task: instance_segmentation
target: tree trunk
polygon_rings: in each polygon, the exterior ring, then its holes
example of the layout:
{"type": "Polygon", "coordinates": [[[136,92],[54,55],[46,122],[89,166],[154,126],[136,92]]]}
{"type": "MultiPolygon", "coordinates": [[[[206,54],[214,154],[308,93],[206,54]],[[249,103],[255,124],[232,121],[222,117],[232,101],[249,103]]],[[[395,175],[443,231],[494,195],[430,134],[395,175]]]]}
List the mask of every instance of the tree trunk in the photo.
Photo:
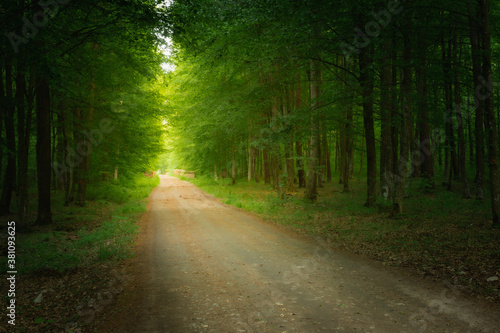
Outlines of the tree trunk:
{"type": "Polygon", "coordinates": [[[15,106],[13,92],[13,82],[12,65],[11,60],[7,58],[5,67],[6,71],[6,80],[5,78],[6,86],[5,90],[6,92],[6,100],[4,118],[6,139],[7,151],[7,166],[5,172],[2,193],[0,200],[0,215],[9,214],[11,205],[12,195],[16,180],[16,147],[15,136],[14,113],[15,106]]]}
{"type": "Polygon", "coordinates": [[[319,66],[316,60],[311,60],[310,65],[310,94],[312,115],[310,121],[311,126],[310,128],[309,153],[307,173],[306,196],[307,199],[313,202],[317,201],[317,174],[319,151],[319,144],[318,140],[319,130],[318,118],[317,113],[319,93],[319,66]]]}
{"type": "Polygon", "coordinates": [[[236,183],[236,170],[235,151],[235,146],[234,143],[231,147],[231,173],[232,185],[235,185],[236,183]]]}
{"type": "MultiPolygon", "coordinates": [[[[392,87],[391,105],[392,103],[391,114],[391,135],[392,157],[392,178],[396,175],[398,168],[398,153],[399,139],[398,141],[399,133],[399,124],[396,120],[398,114],[397,101],[398,96],[397,91],[398,73],[396,44],[395,46],[393,42],[393,51],[391,55],[392,61],[392,80],[391,78],[393,89],[392,87]]],[[[394,189],[394,179],[392,179],[393,184],[393,191],[394,189]]]]}
{"type": "Polygon", "coordinates": [[[325,145],[324,143],[325,148],[326,168],[326,172],[327,182],[329,183],[333,182],[332,181],[331,155],[328,143],[328,136],[326,136],[325,141],[325,145]]]}
{"type": "MultiPolygon", "coordinates": [[[[295,143],[295,147],[297,158],[297,162],[298,188],[305,188],[306,186],[305,173],[304,169],[303,152],[302,144],[299,140],[295,143]]],[[[300,109],[302,105],[302,99],[301,78],[299,73],[297,81],[295,94],[296,98],[296,106],[295,104],[296,109],[300,109]]]]}
{"type": "Polygon", "coordinates": [[[330,166],[329,158],[330,158],[329,152],[328,141],[328,137],[325,123],[322,127],[322,157],[323,161],[322,166],[323,164],[323,182],[328,182],[328,174],[330,174],[330,180],[331,178],[331,170],[329,170],[330,166]]]}
{"type": "Polygon", "coordinates": [[[37,135],[36,152],[37,166],[38,188],[38,215],[36,223],[40,225],[52,224],[51,203],[51,122],[50,99],[50,90],[49,83],[43,76],[37,79],[38,86],[36,99],[37,103],[36,111],[37,121],[37,135]]]}
{"type": "Polygon", "coordinates": [[[419,136],[420,166],[420,177],[425,178],[425,188],[428,189],[434,188],[433,173],[433,152],[431,149],[431,135],[429,119],[428,97],[427,80],[427,40],[428,36],[425,32],[419,39],[419,48],[421,51],[419,55],[419,63],[415,70],[416,75],[418,102],[417,100],[418,111],[420,118],[418,123],[419,127],[419,136]]]}
{"type": "Polygon", "coordinates": [[[458,74],[460,71],[460,64],[458,44],[458,38],[456,28],[455,28],[453,39],[454,69],[454,98],[455,110],[458,128],[457,127],[458,139],[458,148],[459,156],[458,160],[460,176],[460,180],[462,184],[462,197],[466,199],[471,199],[469,184],[467,179],[466,164],[466,146],[462,114],[462,105],[460,87],[458,74]]]}
{"type": "Polygon", "coordinates": [[[403,69],[402,92],[402,121],[403,125],[400,134],[400,154],[398,162],[397,175],[397,181],[393,205],[393,214],[401,214],[403,211],[403,202],[405,194],[406,180],[408,173],[409,140],[410,136],[412,117],[411,86],[412,79],[411,50],[411,35],[410,30],[411,28],[408,23],[404,42],[403,55],[403,62],[405,65],[403,69]]]}
{"type": "Polygon", "coordinates": [[[286,143],[285,152],[287,178],[287,191],[290,192],[295,192],[295,187],[294,183],[295,177],[295,170],[294,159],[292,158],[293,152],[293,134],[291,134],[287,144],[286,143]]]}
{"type": "MultiPolygon", "coordinates": [[[[2,78],[0,81],[0,136],[3,132],[4,116],[6,111],[6,107],[7,99],[5,93],[4,80],[3,82],[4,72],[4,64],[2,56],[0,56],[0,78],[2,78]]],[[[3,167],[3,145],[0,145],[0,180],[2,175],[3,167]]],[[[2,215],[2,211],[0,207],[0,215],[2,215]]],[[[0,188],[2,188],[2,184],[0,184],[0,188]]]]}
{"type": "Polygon", "coordinates": [[[298,141],[295,144],[296,153],[297,157],[297,169],[298,169],[297,173],[298,177],[298,187],[301,188],[305,188],[306,186],[306,181],[305,176],[303,156],[303,152],[302,143],[298,141]]]}
{"type": "Polygon", "coordinates": [[[322,121],[318,120],[318,170],[317,174],[318,178],[317,183],[318,188],[324,188],[325,176],[324,170],[325,172],[324,155],[324,150],[322,136],[321,132],[323,131],[322,128],[322,121]]]}
{"type": "MultiPolygon", "coordinates": [[[[392,199],[393,176],[392,147],[391,131],[392,127],[392,122],[391,115],[393,106],[392,101],[393,87],[389,54],[387,53],[387,57],[383,59],[381,74],[380,90],[381,88],[380,97],[381,129],[380,162],[380,195],[383,200],[388,201],[392,199]]],[[[385,44],[384,47],[387,52],[391,49],[391,43],[389,39],[385,44]]]]}
{"type": "Polygon", "coordinates": [[[29,186],[28,179],[28,162],[30,138],[31,126],[31,110],[29,107],[26,113],[25,104],[26,82],[24,69],[20,59],[18,58],[16,84],[16,100],[18,119],[18,183],[19,205],[19,220],[20,226],[27,226],[28,222],[28,204],[29,200],[28,195],[28,190],[29,186]]]}
{"type": "Polygon", "coordinates": [[[259,182],[260,174],[259,176],[258,161],[259,153],[257,149],[252,147],[252,172],[254,176],[255,182],[257,183],[259,182]]]}
{"type": "Polygon", "coordinates": [[[363,102],[363,117],[366,142],[367,156],[367,199],[365,205],[367,207],[371,207],[375,205],[377,196],[376,189],[377,168],[376,163],[376,149],[373,114],[373,90],[374,86],[373,75],[371,72],[371,67],[373,62],[371,52],[369,48],[364,48],[360,51],[359,58],[360,80],[363,102]]]}
{"type": "Polygon", "coordinates": [[[268,151],[267,149],[263,149],[263,158],[264,174],[264,178],[265,184],[269,184],[271,183],[271,179],[270,164],[268,151]]]}
{"type": "Polygon", "coordinates": [[[340,173],[340,181],[343,186],[343,192],[350,192],[349,184],[351,176],[351,163],[353,147],[352,130],[353,115],[353,111],[352,104],[349,103],[345,108],[345,112],[344,117],[345,121],[340,132],[340,161],[341,159],[340,166],[341,164],[340,173]]]}
{"type": "Polygon", "coordinates": [[[483,42],[483,73],[487,86],[492,90],[485,93],[485,112],[487,120],[486,132],[488,139],[488,155],[490,174],[491,191],[492,213],[492,226],[495,228],[500,228],[500,180],[498,170],[498,135],[497,131],[494,107],[492,70],[491,55],[491,47],[489,13],[489,0],[478,0],[480,5],[481,13],[481,23],[483,42]]]}
{"type": "MultiPolygon", "coordinates": [[[[249,144],[249,146],[247,149],[248,157],[248,161],[247,166],[248,164],[247,173],[247,180],[249,183],[252,179],[252,150],[249,144]]],[[[249,138],[249,142],[250,144],[250,140],[249,138]]]]}
{"type": "Polygon", "coordinates": [[[443,36],[442,43],[442,55],[444,74],[444,84],[445,100],[446,116],[445,131],[446,135],[445,142],[445,179],[448,179],[447,188],[451,191],[452,179],[457,177],[458,172],[456,151],[453,122],[454,115],[453,114],[453,101],[451,77],[451,56],[452,52],[451,43],[447,47],[443,36]]]}
{"type": "Polygon", "coordinates": [[[484,99],[480,98],[478,91],[482,85],[481,79],[482,75],[481,62],[481,57],[479,47],[480,42],[479,41],[478,27],[476,24],[479,15],[471,8],[469,11],[469,27],[472,58],[475,99],[475,147],[476,153],[475,157],[476,169],[475,181],[476,189],[476,200],[483,200],[485,192],[484,187],[484,171],[485,167],[484,154],[484,116],[485,110],[484,99]]]}

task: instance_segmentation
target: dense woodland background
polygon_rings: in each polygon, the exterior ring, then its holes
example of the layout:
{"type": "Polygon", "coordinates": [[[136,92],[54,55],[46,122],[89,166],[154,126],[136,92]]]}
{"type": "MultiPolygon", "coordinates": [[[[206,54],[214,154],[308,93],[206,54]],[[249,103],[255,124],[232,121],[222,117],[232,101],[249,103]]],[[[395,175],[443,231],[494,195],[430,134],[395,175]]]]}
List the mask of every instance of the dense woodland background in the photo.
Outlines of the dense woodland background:
{"type": "Polygon", "coordinates": [[[499,31],[498,27],[499,3],[485,0],[395,1],[280,1],[180,0],[168,4],[153,0],[87,1],[10,1],[0,3],[0,28],[5,33],[0,46],[0,160],[1,188],[0,213],[17,213],[21,225],[30,225],[29,204],[37,202],[37,224],[51,224],[51,195],[63,193],[65,205],[85,205],[89,186],[110,186],[150,170],[180,167],[215,176],[254,180],[272,184],[280,198],[305,187],[305,197],[315,202],[318,186],[340,180],[346,193],[353,177],[361,171],[367,180],[366,207],[379,205],[398,215],[403,212],[408,179],[418,179],[421,191],[432,192],[444,185],[449,191],[458,185],[464,198],[491,200],[493,226],[500,226],[500,185],[498,165],[498,85],[499,31]],[[162,51],[169,43],[172,52],[170,59],[175,70],[166,74],[161,65],[166,61],[162,51]]]}
{"type": "MultiPolygon", "coordinates": [[[[484,0],[298,0],[102,0],[1,0],[0,9],[0,213],[6,221],[16,221],[16,267],[23,276],[17,305],[21,314],[16,325],[31,331],[47,332],[79,327],[94,331],[88,317],[79,311],[100,298],[98,292],[118,282],[113,276],[124,259],[130,257],[149,194],[159,182],[154,170],[164,173],[177,168],[195,171],[196,179],[188,179],[226,203],[254,212],[264,219],[315,236],[323,246],[349,251],[421,275],[447,281],[455,289],[496,302],[500,301],[500,240],[499,117],[500,2],[484,0]],[[57,297],[46,297],[41,305],[32,302],[43,290],[57,290],[57,297]]],[[[6,266],[6,223],[0,225],[0,266],[6,266]]]]}
{"type": "Polygon", "coordinates": [[[48,224],[52,223],[51,196],[62,194],[65,205],[84,205],[87,198],[88,186],[130,181],[137,173],[154,169],[156,156],[161,152],[163,144],[164,89],[161,44],[162,8],[157,6],[157,1],[3,1],[0,5],[0,28],[2,35],[0,46],[0,130],[2,134],[0,157],[1,188],[0,211],[2,215],[17,212],[19,227],[26,226],[35,222],[29,215],[30,203],[38,203],[36,224],[48,224]]]}
{"type": "Polygon", "coordinates": [[[341,182],[345,193],[349,191],[352,178],[360,171],[367,179],[366,207],[380,205],[395,214],[404,213],[404,200],[409,179],[419,180],[421,191],[452,190],[458,186],[464,198],[491,200],[493,225],[499,227],[500,201],[500,184],[498,176],[498,94],[498,26],[499,3],[484,1],[414,1],[208,1],[176,1],[168,8],[175,53],[176,71],[171,75],[168,95],[172,113],[169,118],[171,167],[188,166],[200,172],[212,172],[215,177],[247,178],[272,184],[280,197],[304,186],[306,198],[315,201],[318,189],[326,182],[341,182]]]}

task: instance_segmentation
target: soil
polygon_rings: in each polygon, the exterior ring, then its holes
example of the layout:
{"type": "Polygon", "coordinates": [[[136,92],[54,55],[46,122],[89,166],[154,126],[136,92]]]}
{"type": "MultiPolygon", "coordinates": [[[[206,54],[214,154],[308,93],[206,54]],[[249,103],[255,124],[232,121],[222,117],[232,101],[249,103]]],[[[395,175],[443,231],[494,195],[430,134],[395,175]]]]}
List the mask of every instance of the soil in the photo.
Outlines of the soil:
{"type": "Polygon", "coordinates": [[[189,183],[170,176],[161,176],[161,184],[151,194],[147,212],[141,221],[142,232],[139,236],[135,258],[126,263],[120,279],[123,289],[86,329],[96,332],[364,332],[500,332],[500,308],[498,304],[468,297],[455,287],[410,275],[406,272],[345,253],[319,239],[296,233],[266,222],[246,212],[226,206],[189,183]]]}

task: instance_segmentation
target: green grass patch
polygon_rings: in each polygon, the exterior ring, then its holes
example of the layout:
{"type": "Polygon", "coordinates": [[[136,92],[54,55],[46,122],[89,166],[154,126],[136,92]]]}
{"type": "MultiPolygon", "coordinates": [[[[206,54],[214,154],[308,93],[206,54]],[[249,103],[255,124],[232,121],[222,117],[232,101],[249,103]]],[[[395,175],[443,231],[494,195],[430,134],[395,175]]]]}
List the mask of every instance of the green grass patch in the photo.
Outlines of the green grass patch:
{"type": "MultiPolygon", "coordinates": [[[[69,270],[80,267],[90,267],[96,263],[113,260],[119,260],[129,257],[132,253],[132,245],[139,228],[136,222],[141,213],[146,212],[146,200],[153,188],[159,184],[159,177],[149,178],[138,176],[131,180],[121,182],[103,183],[89,186],[89,199],[84,207],[75,206],[65,207],[60,203],[62,196],[56,196],[53,222],[52,226],[33,228],[32,232],[17,235],[16,244],[17,252],[16,265],[20,274],[51,272],[63,273],[69,270]]],[[[6,267],[7,262],[6,257],[0,257],[0,267],[6,267]]]]}

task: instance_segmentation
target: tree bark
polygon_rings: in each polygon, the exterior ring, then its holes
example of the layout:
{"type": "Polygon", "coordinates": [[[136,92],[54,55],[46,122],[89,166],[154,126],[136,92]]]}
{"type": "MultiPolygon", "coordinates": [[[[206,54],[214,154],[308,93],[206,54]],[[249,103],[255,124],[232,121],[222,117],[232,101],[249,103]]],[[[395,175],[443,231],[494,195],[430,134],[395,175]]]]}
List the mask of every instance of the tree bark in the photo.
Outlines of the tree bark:
{"type": "MultiPolygon", "coordinates": [[[[302,144],[299,140],[295,144],[295,148],[297,157],[297,161],[296,166],[297,166],[298,186],[300,188],[305,188],[306,184],[304,166],[304,162],[302,158],[303,157],[302,144]]],[[[302,105],[302,96],[301,81],[301,77],[299,73],[297,80],[295,93],[296,99],[295,105],[296,109],[300,109],[302,105]]]]}
{"type": "Polygon", "coordinates": [[[298,169],[297,173],[298,179],[298,187],[300,188],[304,188],[306,187],[306,183],[304,167],[303,156],[303,152],[302,143],[298,141],[295,144],[296,153],[297,157],[297,169],[298,169]]]}
{"type": "Polygon", "coordinates": [[[7,152],[7,166],[5,172],[2,193],[0,200],[0,215],[9,214],[12,200],[12,192],[14,188],[16,180],[16,149],[15,136],[14,113],[15,106],[13,92],[13,83],[12,64],[10,59],[6,59],[5,67],[6,77],[5,75],[6,89],[5,87],[6,98],[4,118],[7,152]]]}
{"type": "Polygon", "coordinates": [[[18,59],[16,79],[16,101],[18,120],[18,129],[17,133],[18,137],[18,183],[19,205],[19,222],[21,226],[27,226],[28,222],[28,201],[29,203],[28,190],[29,186],[28,179],[28,162],[30,138],[31,126],[31,109],[26,110],[25,105],[26,87],[26,83],[24,67],[20,59],[18,59]]]}
{"type": "Polygon", "coordinates": [[[264,180],[265,184],[269,184],[271,183],[271,179],[270,164],[268,151],[267,149],[263,149],[263,157],[264,175],[264,180]]]}
{"type": "Polygon", "coordinates": [[[411,128],[412,118],[411,87],[412,77],[412,68],[411,59],[412,55],[411,50],[411,35],[410,31],[411,27],[408,22],[403,49],[403,63],[405,64],[403,69],[402,92],[402,121],[403,125],[400,134],[400,155],[398,161],[397,175],[396,176],[397,181],[393,205],[393,214],[401,214],[403,211],[403,202],[405,194],[406,182],[408,171],[408,160],[410,143],[409,142],[411,128]]]}
{"type": "MultiPolygon", "coordinates": [[[[0,133],[3,133],[4,115],[6,111],[5,109],[6,107],[6,99],[4,83],[3,79],[4,75],[4,65],[3,58],[0,54],[0,78],[2,78],[0,81],[0,133]]],[[[0,145],[0,180],[2,175],[3,167],[3,145],[0,145]]],[[[0,208],[0,216],[2,212],[0,208]]],[[[0,184],[1,189],[3,184],[0,184]]]]}
{"type": "Polygon", "coordinates": [[[475,157],[476,171],[475,179],[476,193],[476,200],[484,200],[485,191],[484,188],[485,163],[484,158],[484,118],[485,108],[484,99],[479,97],[478,90],[482,85],[481,79],[482,75],[481,62],[482,64],[479,46],[479,37],[477,20],[480,15],[471,8],[469,11],[469,27],[472,58],[473,72],[473,77],[475,97],[475,147],[476,153],[475,157]]]}
{"type": "MultiPolygon", "coordinates": [[[[447,151],[448,163],[449,170],[445,170],[445,179],[448,178],[448,190],[451,190],[452,182],[453,179],[457,179],[458,175],[458,164],[453,121],[454,116],[453,107],[452,77],[451,65],[452,51],[452,43],[448,43],[447,47],[443,36],[442,45],[442,54],[444,74],[445,101],[446,115],[446,119],[445,128],[446,132],[445,145],[445,151],[447,151]]],[[[446,161],[445,166],[446,168],[446,161]]]]}
{"type": "Polygon", "coordinates": [[[462,114],[462,105],[459,79],[458,74],[460,71],[460,64],[458,44],[457,28],[455,28],[453,39],[454,69],[454,108],[457,121],[458,145],[459,158],[458,159],[460,178],[462,185],[462,198],[469,199],[471,198],[469,184],[467,179],[466,164],[466,146],[462,114]]]}
{"type": "Polygon", "coordinates": [[[236,145],[232,144],[231,149],[231,173],[232,185],[235,185],[236,183],[236,169],[235,150],[235,146],[236,145]]]}
{"type": "MultiPolygon", "coordinates": [[[[387,53],[382,63],[380,85],[381,93],[380,91],[381,134],[380,157],[380,195],[382,199],[387,201],[392,200],[393,174],[392,147],[392,120],[391,116],[393,107],[392,102],[393,87],[390,60],[390,55],[387,53]]],[[[385,43],[384,47],[388,53],[391,49],[391,41],[389,40],[385,43]]]]}
{"type": "Polygon", "coordinates": [[[371,67],[373,62],[371,52],[369,48],[363,48],[359,54],[360,84],[361,84],[363,103],[363,117],[366,142],[367,156],[367,199],[365,205],[367,207],[375,206],[377,197],[376,188],[377,169],[376,164],[376,149],[374,125],[373,114],[373,92],[374,84],[373,75],[371,71],[371,67]]]}
{"type": "Polygon", "coordinates": [[[485,111],[487,122],[486,130],[488,141],[488,158],[490,173],[492,211],[492,226],[495,228],[500,228],[500,179],[498,169],[498,135],[497,131],[494,107],[493,93],[492,89],[493,85],[492,73],[491,48],[489,13],[489,0],[478,0],[481,12],[481,23],[483,42],[483,74],[486,81],[487,89],[488,87],[492,90],[485,93],[485,111]]]}
{"type": "Polygon", "coordinates": [[[419,63],[415,70],[416,74],[417,90],[418,100],[417,104],[420,117],[418,124],[419,126],[419,138],[420,164],[420,177],[425,178],[425,188],[430,189],[434,188],[433,173],[433,152],[431,149],[431,135],[429,119],[428,97],[427,78],[427,40],[428,36],[425,32],[419,39],[419,48],[421,51],[419,55],[419,63]]]}
{"type": "Polygon", "coordinates": [[[38,188],[38,215],[36,223],[40,225],[52,224],[51,203],[51,121],[50,98],[50,90],[49,83],[46,78],[40,76],[37,80],[37,95],[36,99],[37,103],[36,109],[37,123],[37,135],[36,152],[37,166],[38,188]]]}
{"type": "Polygon", "coordinates": [[[317,190],[317,174],[319,151],[319,144],[318,140],[319,130],[317,111],[319,94],[319,66],[316,60],[310,60],[310,87],[311,109],[312,114],[310,121],[309,155],[307,173],[306,196],[307,199],[313,202],[317,200],[318,193],[317,190]]]}

